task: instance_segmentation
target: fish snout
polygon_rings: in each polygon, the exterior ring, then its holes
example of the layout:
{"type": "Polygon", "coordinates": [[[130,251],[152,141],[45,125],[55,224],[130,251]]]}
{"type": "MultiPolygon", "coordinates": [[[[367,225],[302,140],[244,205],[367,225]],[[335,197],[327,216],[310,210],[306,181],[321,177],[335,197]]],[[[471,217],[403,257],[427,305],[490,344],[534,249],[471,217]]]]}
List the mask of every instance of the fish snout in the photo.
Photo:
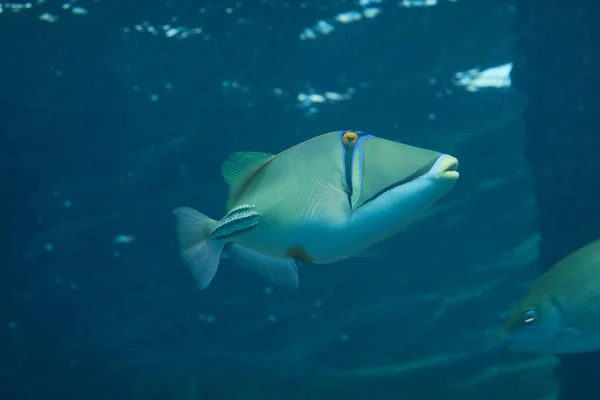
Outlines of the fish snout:
{"type": "Polygon", "coordinates": [[[435,165],[435,171],[437,177],[445,180],[455,181],[459,179],[458,164],[458,160],[454,157],[445,154],[440,156],[435,165]]]}

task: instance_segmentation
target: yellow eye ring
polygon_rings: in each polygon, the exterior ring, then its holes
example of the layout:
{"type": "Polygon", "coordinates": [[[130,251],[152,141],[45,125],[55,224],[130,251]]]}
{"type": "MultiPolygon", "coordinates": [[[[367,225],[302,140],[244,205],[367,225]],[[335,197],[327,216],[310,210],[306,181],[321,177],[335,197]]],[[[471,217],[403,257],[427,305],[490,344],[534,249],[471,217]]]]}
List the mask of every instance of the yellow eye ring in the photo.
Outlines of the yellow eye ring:
{"type": "Polygon", "coordinates": [[[344,133],[342,137],[344,145],[351,146],[355,144],[358,138],[358,134],[354,132],[350,131],[345,133],[344,133]]]}

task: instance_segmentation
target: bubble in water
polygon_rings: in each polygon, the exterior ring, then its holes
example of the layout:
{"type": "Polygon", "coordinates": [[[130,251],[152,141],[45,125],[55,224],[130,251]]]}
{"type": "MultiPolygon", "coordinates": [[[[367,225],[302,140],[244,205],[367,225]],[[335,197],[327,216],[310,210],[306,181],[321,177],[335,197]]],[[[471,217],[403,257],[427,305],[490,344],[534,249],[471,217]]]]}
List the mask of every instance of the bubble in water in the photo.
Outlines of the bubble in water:
{"type": "Polygon", "coordinates": [[[82,7],[73,7],[72,9],[72,13],[78,15],[87,15],[88,13],[88,11],[82,7]]]}
{"type": "Polygon", "coordinates": [[[135,240],[135,236],[130,234],[118,234],[120,235],[116,235],[113,239],[113,243],[118,244],[129,244],[134,242],[135,240]]]}

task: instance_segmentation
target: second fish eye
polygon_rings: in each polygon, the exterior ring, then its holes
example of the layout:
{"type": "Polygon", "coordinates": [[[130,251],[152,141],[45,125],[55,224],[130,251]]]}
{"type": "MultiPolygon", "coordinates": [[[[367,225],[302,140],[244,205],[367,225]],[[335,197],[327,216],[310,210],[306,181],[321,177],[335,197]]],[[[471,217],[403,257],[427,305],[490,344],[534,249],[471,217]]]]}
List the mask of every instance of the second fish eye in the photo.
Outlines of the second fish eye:
{"type": "Polygon", "coordinates": [[[529,309],[531,310],[526,310],[523,314],[523,321],[527,324],[534,322],[537,318],[538,314],[535,310],[529,309]]]}

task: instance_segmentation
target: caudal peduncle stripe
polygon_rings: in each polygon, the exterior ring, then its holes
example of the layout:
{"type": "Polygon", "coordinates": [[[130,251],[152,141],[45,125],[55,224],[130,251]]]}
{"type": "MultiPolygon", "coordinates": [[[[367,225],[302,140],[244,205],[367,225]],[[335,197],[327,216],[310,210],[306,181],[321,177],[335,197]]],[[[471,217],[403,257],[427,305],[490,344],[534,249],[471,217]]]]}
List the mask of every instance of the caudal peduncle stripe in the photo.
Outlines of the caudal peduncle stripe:
{"type": "Polygon", "coordinates": [[[231,210],[220,222],[219,225],[215,228],[211,234],[211,239],[221,239],[233,236],[253,229],[259,222],[259,213],[250,205],[241,205],[231,210]]]}
{"type": "Polygon", "coordinates": [[[231,223],[226,224],[215,229],[211,234],[211,239],[215,240],[219,240],[235,236],[240,234],[251,230],[258,225],[258,221],[250,221],[253,217],[249,217],[235,221],[231,223]],[[247,225],[240,225],[235,222],[239,222],[242,223],[248,221],[251,223],[247,225]],[[230,227],[234,228],[231,231],[226,229],[230,227]]]}

